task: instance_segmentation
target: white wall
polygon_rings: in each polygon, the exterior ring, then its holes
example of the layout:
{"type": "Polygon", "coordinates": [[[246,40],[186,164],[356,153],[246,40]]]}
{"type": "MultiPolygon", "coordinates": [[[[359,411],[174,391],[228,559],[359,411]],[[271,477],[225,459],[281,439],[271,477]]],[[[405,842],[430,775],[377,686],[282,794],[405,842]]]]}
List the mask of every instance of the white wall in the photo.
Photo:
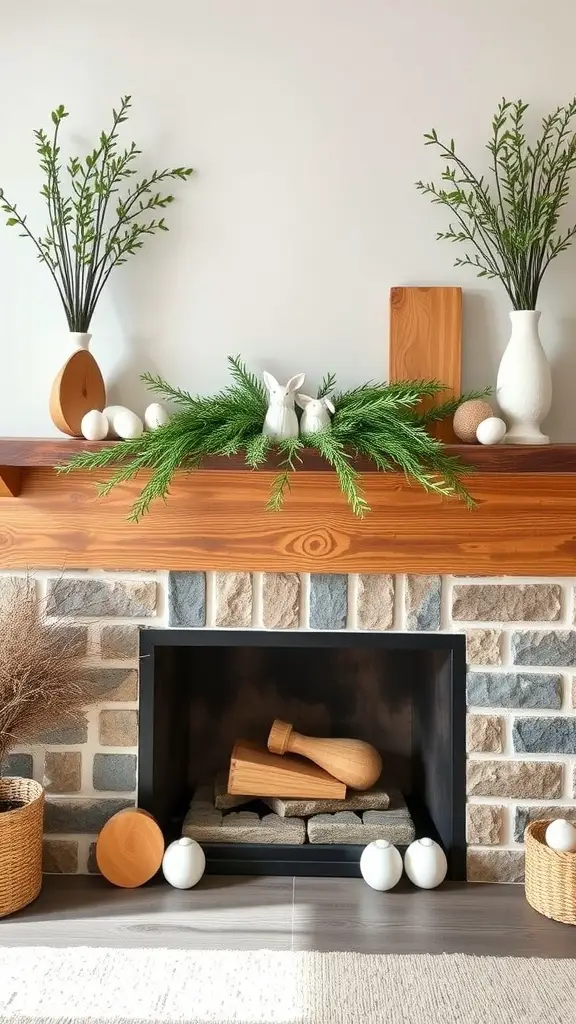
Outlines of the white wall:
{"type": "MultiPolygon", "coordinates": [[[[93,322],[93,350],[107,376],[111,398],[143,408],[146,400],[137,375],[148,368],[191,390],[212,390],[226,382],[225,355],[240,351],[253,367],[288,375],[305,368],[311,385],[329,368],[347,385],[387,373],[388,288],[396,284],[461,284],[465,289],[465,386],[491,384],[508,332],[506,296],[497,282],[484,283],[452,267],[455,249],[434,239],[445,219],[412,187],[415,179],[437,174],[440,162],[420,138],[432,126],[450,136],[477,167],[484,159],[491,115],[501,94],[531,100],[537,117],[573,94],[576,5],[560,0],[485,0],[481,6],[444,0],[283,0],[101,0],[97,4],[78,0],[4,0],[0,25],[0,184],[41,229],[42,215],[32,129],[49,123],[49,110],[62,101],[72,112],[66,127],[72,148],[81,150],[108,121],[109,111],[122,93],[131,92],[135,110],[127,132],[144,148],[144,167],[188,162],[198,169],[196,180],[175,187],[181,201],[168,212],[173,231],[157,239],[115,275],[93,322]]],[[[0,229],[0,434],[56,434],[46,411],[50,384],[67,352],[66,325],[46,271],[37,262],[31,247],[8,229],[0,229]]],[[[555,365],[555,406],[547,424],[554,439],[576,438],[573,380],[576,372],[576,248],[561,257],[546,280],[541,296],[543,341],[555,365]]]]}

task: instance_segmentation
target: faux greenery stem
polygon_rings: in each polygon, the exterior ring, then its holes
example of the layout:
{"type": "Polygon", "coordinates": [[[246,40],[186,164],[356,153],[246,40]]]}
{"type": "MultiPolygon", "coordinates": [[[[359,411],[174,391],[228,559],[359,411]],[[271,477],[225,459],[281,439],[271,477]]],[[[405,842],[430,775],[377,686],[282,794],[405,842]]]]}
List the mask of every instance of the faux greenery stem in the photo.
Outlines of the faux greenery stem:
{"type": "Polygon", "coordinates": [[[576,98],[542,119],[540,136],[533,147],[527,142],[524,119],[529,106],[521,100],[510,102],[503,97],[492,120],[492,135],[487,144],[491,157],[489,169],[493,181],[490,187],[483,175],[478,177],[457,153],[454,140],[442,142],[435,129],[424,135],[426,145],[435,146],[447,163],[441,175],[443,185],[422,181],[417,182],[417,188],[435,203],[447,207],[456,220],[436,237],[472,247],[454,262],[456,266],[472,266],[479,277],[500,279],[515,309],[535,309],[543,276],[551,261],[568,247],[576,232],[576,225],[565,230],[559,228],[562,211],[568,202],[571,175],[576,166],[576,135],[571,126],[576,113],[576,98]]]}
{"type": "Polygon", "coordinates": [[[99,451],[79,453],[59,470],[66,473],[77,469],[100,471],[112,469],[110,477],[98,487],[103,496],[118,484],[135,478],[142,469],[152,471],[131,511],[130,519],[137,522],[157,499],[166,499],[176,471],[198,469],[206,457],[242,454],[247,465],[256,470],[275,448],[281,459],[271,489],[267,507],[273,510],[281,509],[304,448],[315,449],[334,469],[353,514],[362,517],[369,511],[358,474],[353,465],[355,455],[365,456],[380,472],[399,470],[430,493],[446,497],[456,496],[472,508],[474,502],[461,480],[470,469],[448,454],[442,442],[428,434],[428,424],[453,414],[460,402],[487,394],[474,392],[421,412],[421,399],[440,394],[444,386],[433,380],[395,382],[391,384],[368,383],[347,392],[336,392],[335,376],[326,374],[318,394],[330,395],[336,411],[328,429],[275,443],[261,433],[267,407],[267,395],[262,384],[237,357],[228,359],[233,383],[219,393],[210,397],[195,396],[147,373],[142,377],[150,390],[177,405],[178,411],[167,424],[136,439],[123,441],[99,451]]]}
{"type": "Polygon", "coordinates": [[[70,331],[88,333],[97,303],[113,269],[123,264],[143,246],[146,237],[168,229],[164,216],[154,216],[154,211],[164,210],[176,197],[158,191],[158,186],[169,180],[185,180],[194,172],[188,167],[166,168],[154,171],[131,186],[128,181],[137,173],[134,165],[141,153],[134,142],[123,151],[119,151],[119,128],[128,118],[131,102],[130,96],[123,96],[118,111],[114,110],[110,133],[101,131],[98,144],[83,158],[71,157],[66,165],[70,194],[64,194],[61,183],[63,173],[59,138],[61,125],[68,113],[62,104],[52,112],[53,133],[51,139],[43,129],[35,130],[36,147],[45,181],[41,191],[48,210],[48,224],[45,234],[37,237],[28,227],[27,219],[0,189],[0,207],[8,216],[6,223],[11,227],[19,227],[21,236],[30,238],[36,247],[38,257],[48,268],[58,290],[70,331]],[[119,194],[123,184],[127,191],[122,199],[119,194]]]}

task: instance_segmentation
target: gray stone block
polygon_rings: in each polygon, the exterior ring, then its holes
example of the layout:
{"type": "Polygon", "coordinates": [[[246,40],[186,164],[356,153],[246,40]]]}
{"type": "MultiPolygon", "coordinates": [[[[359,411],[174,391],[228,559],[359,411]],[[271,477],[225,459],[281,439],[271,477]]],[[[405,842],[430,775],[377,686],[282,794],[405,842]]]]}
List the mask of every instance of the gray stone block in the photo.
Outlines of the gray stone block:
{"type": "Polygon", "coordinates": [[[509,621],[535,621],[556,620],[560,618],[562,588],[557,584],[548,583],[530,584],[516,584],[490,584],[456,585],[453,590],[452,615],[454,620],[509,621]]]}
{"type": "Polygon", "coordinates": [[[93,874],[100,874],[96,858],[96,843],[91,843],[89,849],[87,861],[87,869],[88,873],[93,874]]]}
{"type": "Polygon", "coordinates": [[[217,626],[235,628],[240,627],[247,628],[251,626],[253,593],[251,572],[216,572],[215,577],[215,620],[217,626]]]}
{"type": "Polygon", "coordinates": [[[544,806],[540,805],[538,806],[517,806],[514,815],[513,837],[516,842],[523,842],[525,829],[528,824],[533,821],[543,819],[555,819],[562,818],[574,822],[576,821],[576,806],[562,806],[556,805],[544,806]]]}
{"type": "Polygon", "coordinates": [[[495,849],[478,850],[471,849],[467,850],[467,878],[469,882],[520,883],[524,881],[524,850],[505,850],[499,851],[495,849]]]}
{"type": "Polygon", "coordinates": [[[576,631],[568,630],[551,630],[547,631],[537,631],[513,632],[511,639],[512,659],[514,664],[519,665],[536,666],[569,667],[576,666],[576,631]]]}
{"type": "Polygon", "coordinates": [[[468,844],[487,846],[500,844],[502,836],[503,824],[503,807],[484,804],[467,804],[466,837],[468,844]]]}
{"type": "Polygon", "coordinates": [[[47,588],[47,613],[61,616],[98,617],[110,616],[119,617],[146,617],[155,614],[157,598],[157,584],[153,581],[138,581],[98,579],[79,579],[67,577],[48,581],[47,588]]]}
{"type": "Polygon", "coordinates": [[[576,755],[576,718],[563,717],[515,718],[513,725],[513,746],[515,752],[558,754],[576,755]]]}
{"type": "Polygon", "coordinates": [[[33,759],[31,754],[25,753],[12,753],[8,754],[0,766],[0,776],[10,776],[31,779],[33,778],[33,759]]]}
{"type": "Polygon", "coordinates": [[[346,575],[331,573],[311,574],[310,583],[310,620],[309,624],[312,629],[321,629],[332,630],[345,628],[347,617],[347,591],[348,579],[346,575]]]}
{"type": "Polygon", "coordinates": [[[205,626],[206,606],[206,578],[204,572],[169,572],[168,581],[168,591],[169,625],[173,627],[201,627],[205,626]]]}
{"type": "Polygon", "coordinates": [[[44,828],[46,833],[72,834],[77,833],[97,834],[110,817],[120,810],[134,806],[134,801],[129,799],[83,798],[66,800],[46,800],[44,828]]]}
{"type": "Polygon", "coordinates": [[[84,668],[81,675],[88,683],[92,698],[99,701],[136,701],[138,694],[138,676],[136,668],[84,668]]]}
{"type": "Polygon", "coordinates": [[[357,604],[358,628],[364,630],[386,630],[392,628],[394,620],[395,580],[394,576],[387,574],[361,574],[358,578],[358,595],[357,604]]]}
{"type": "Polygon", "coordinates": [[[561,709],[562,704],[562,678],[561,674],[544,673],[481,672],[467,672],[467,702],[469,706],[482,707],[561,709]]]}
{"type": "Polygon", "coordinates": [[[96,753],[93,759],[93,785],[95,790],[125,792],[130,792],[136,789],[136,755],[130,754],[104,754],[96,753]]]}
{"type": "Polygon", "coordinates": [[[84,720],[57,728],[46,731],[36,738],[36,742],[48,745],[55,745],[59,744],[66,745],[82,744],[87,742],[87,722],[84,720]]]}
{"type": "Polygon", "coordinates": [[[407,629],[412,630],[430,631],[440,629],[441,587],[441,577],[437,575],[410,575],[406,576],[405,604],[407,629]]]}
{"type": "Polygon", "coordinates": [[[104,625],[101,631],[101,653],[103,659],[137,660],[139,651],[139,627],[135,625],[104,625]]]}
{"type": "Polygon", "coordinates": [[[563,784],[563,765],[553,762],[506,760],[469,759],[467,763],[467,791],[468,795],[495,797],[508,797],[520,799],[557,799],[561,796],[563,784]]]}

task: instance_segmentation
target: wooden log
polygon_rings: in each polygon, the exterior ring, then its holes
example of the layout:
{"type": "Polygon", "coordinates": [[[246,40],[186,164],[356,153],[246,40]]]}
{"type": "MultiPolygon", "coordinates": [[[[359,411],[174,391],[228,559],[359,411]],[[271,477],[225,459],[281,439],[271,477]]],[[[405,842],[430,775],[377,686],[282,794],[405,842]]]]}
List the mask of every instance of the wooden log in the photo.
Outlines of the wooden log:
{"type": "Polygon", "coordinates": [[[274,753],[283,755],[287,752],[299,754],[313,761],[324,769],[331,775],[353,789],[365,790],[371,787],[380,777],[382,770],[382,760],[378,751],[371,745],[363,741],[351,738],[321,738],[306,736],[294,731],[292,725],[277,719],[273,723],[268,739],[268,749],[274,753]]]}
{"type": "Polygon", "coordinates": [[[271,753],[255,744],[245,740],[238,740],[233,749],[228,782],[228,792],[232,794],[263,797],[274,796],[310,798],[345,799],[346,787],[320,768],[296,757],[282,757],[271,753]]]}

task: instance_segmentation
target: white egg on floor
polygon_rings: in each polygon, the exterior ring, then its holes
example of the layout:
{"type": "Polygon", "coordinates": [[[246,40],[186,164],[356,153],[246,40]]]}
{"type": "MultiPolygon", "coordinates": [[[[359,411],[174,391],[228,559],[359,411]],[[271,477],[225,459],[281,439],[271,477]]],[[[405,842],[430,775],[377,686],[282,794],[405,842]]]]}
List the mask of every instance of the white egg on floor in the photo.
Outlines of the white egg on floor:
{"type": "Polygon", "coordinates": [[[446,856],[442,848],[430,838],[422,838],[411,843],[406,851],[404,858],[404,868],[408,877],[413,884],[421,888],[428,889],[436,888],[445,878],[447,871],[447,861],[446,856]]]}
{"type": "Polygon", "coordinates": [[[394,887],[400,879],[402,874],[402,858],[400,852],[389,842],[383,839],[374,841],[368,844],[363,851],[360,860],[360,871],[365,882],[372,888],[379,891],[386,891],[394,887]]]}
{"type": "Polygon", "coordinates": [[[91,441],[98,441],[107,438],[109,426],[107,417],[98,410],[94,409],[85,414],[81,421],[81,433],[84,438],[91,441]]]}
{"type": "Polygon", "coordinates": [[[501,443],[505,436],[507,429],[505,422],[501,418],[492,416],[487,418],[480,423],[476,431],[476,437],[479,442],[484,445],[495,445],[501,443]]]}
{"type": "Polygon", "coordinates": [[[559,852],[576,852],[576,829],[572,823],[565,819],[558,819],[552,821],[548,826],[545,833],[545,841],[549,848],[559,852]]]}
{"type": "Polygon", "coordinates": [[[114,433],[120,438],[129,440],[139,438],[143,432],[143,424],[141,419],[134,413],[126,409],[115,414],[112,421],[114,433]]]}
{"type": "Polygon", "coordinates": [[[204,874],[206,862],[204,851],[196,841],[188,837],[182,837],[169,845],[164,854],[162,865],[163,874],[169,884],[178,889],[186,889],[191,888],[197,884],[204,874]]]}
{"type": "Polygon", "coordinates": [[[147,430],[152,431],[166,424],[170,419],[170,415],[162,404],[158,403],[151,403],[146,409],[144,415],[144,422],[147,430]]]}

